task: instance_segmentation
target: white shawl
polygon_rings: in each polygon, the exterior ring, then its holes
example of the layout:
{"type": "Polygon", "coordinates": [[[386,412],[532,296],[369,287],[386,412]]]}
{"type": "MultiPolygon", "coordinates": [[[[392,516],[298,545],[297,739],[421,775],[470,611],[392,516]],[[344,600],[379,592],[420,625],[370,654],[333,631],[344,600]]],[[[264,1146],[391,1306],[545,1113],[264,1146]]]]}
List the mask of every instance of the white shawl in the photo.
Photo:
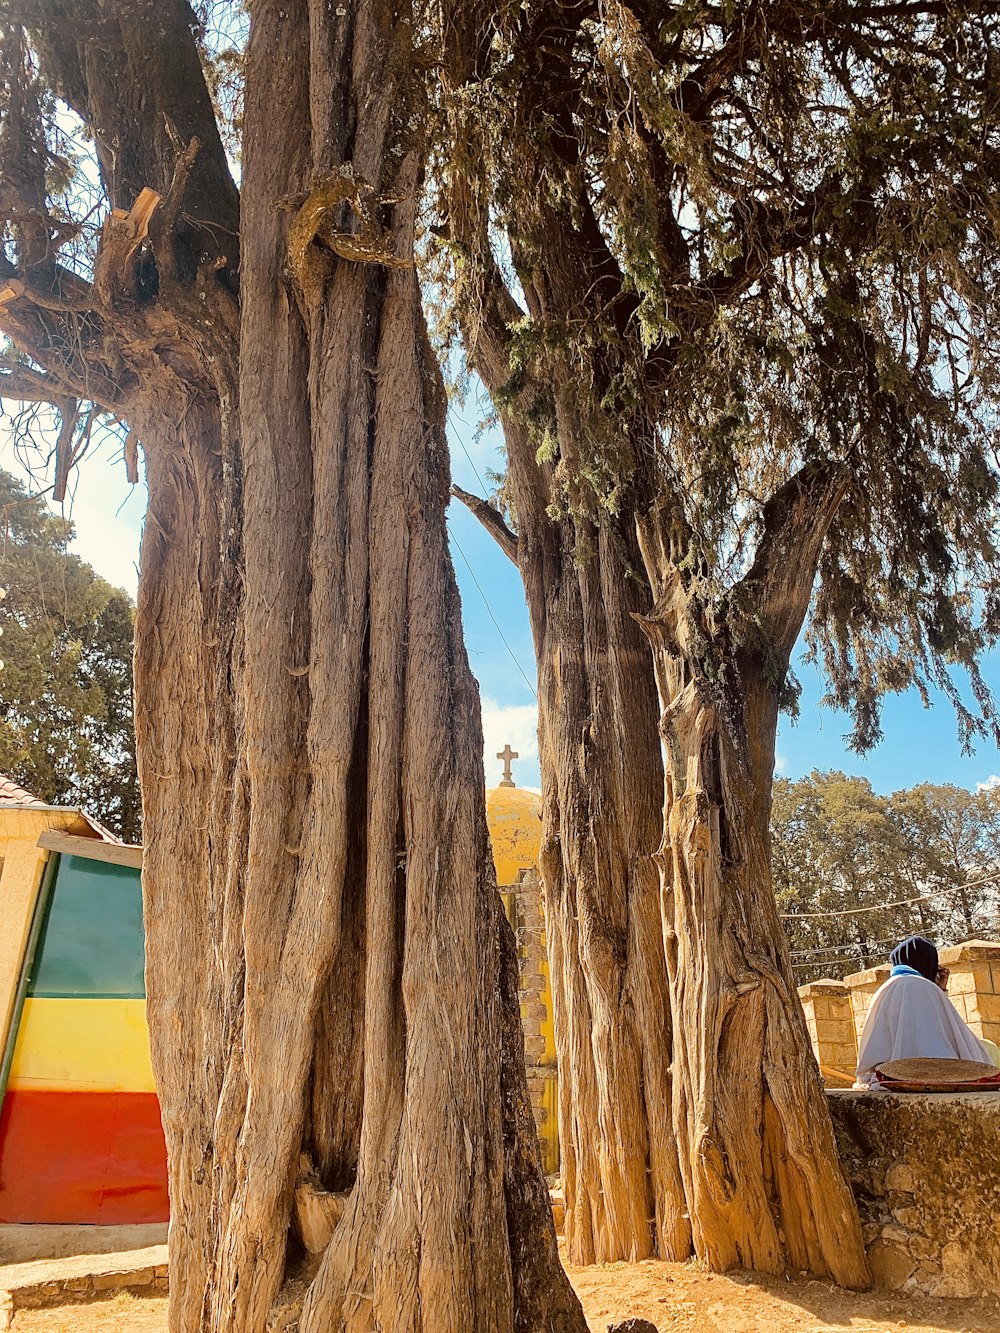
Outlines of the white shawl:
{"type": "Polygon", "coordinates": [[[857,1073],[858,1082],[867,1086],[875,1084],[874,1067],[890,1060],[921,1057],[971,1060],[989,1064],[991,1059],[989,1050],[969,1029],[943,991],[934,983],[919,975],[905,973],[892,977],[877,991],[866,1019],[860,1042],[857,1073]]]}

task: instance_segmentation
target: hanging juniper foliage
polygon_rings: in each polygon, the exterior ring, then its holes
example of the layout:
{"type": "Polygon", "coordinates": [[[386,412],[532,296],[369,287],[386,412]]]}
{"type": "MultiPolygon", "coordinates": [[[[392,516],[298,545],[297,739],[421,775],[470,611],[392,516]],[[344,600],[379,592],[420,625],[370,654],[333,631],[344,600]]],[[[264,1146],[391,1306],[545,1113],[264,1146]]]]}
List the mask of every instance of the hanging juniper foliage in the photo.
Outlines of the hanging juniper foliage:
{"type": "Polygon", "coordinates": [[[539,458],[554,464],[553,504],[578,511],[620,508],[629,486],[674,515],[681,566],[701,571],[705,593],[732,603],[755,557],[769,498],[805,465],[845,466],[848,479],[823,549],[808,638],[838,704],[853,711],[856,747],[878,740],[880,696],[910,686],[943,688],[957,708],[962,741],[996,729],[997,715],[975,661],[998,630],[995,426],[997,391],[999,25],[997,4],[875,3],[535,3],[526,4],[454,6],[448,40],[450,82],[441,106],[453,132],[436,231],[447,238],[438,255],[471,354],[500,402],[529,420],[539,458]],[[955,665],[968,671],[976,703],[968,707],[950,673],[955,665]]]}

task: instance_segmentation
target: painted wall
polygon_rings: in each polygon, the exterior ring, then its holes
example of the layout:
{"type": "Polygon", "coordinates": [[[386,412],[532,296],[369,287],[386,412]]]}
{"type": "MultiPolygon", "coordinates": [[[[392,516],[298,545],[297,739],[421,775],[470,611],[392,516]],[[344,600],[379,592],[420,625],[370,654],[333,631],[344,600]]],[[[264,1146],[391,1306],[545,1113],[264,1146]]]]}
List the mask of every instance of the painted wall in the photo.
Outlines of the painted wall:
{"type": "Polygon", "coordinates": [[[15,998],[47,853],[37,845],[40,833],[54,829],[82,836],[93,835],[93,830],[79,811],[55,809],[51,807],[0,804],[0,1052],[5,1049],[15,1003],[15,998]]]}
{"type": "Polygon", "coordinates": [[[33,959],[0,1121],[0,1222],[133,1223],[161,1221],[167,1218],[166,1153],[150,1063],[145,1011],[144,958],[140,873],[137,869],[71,855],[59,856],[33,959]]]}

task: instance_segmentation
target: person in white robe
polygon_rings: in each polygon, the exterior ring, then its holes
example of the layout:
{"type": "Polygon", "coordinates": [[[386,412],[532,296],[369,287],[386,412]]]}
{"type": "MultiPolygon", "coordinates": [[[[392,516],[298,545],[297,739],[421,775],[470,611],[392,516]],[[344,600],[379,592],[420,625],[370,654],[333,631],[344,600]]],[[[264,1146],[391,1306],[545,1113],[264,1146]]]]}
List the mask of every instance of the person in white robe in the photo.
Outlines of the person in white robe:
{"type": "Polygon", "coordinates": [[[913,936],[901,943],[890,955],[892,969],[889,978],[876,993],[864,1025],[859,1046],[856,1086],[876,1087],[875,1067],[891,1060],[922,1057],[971,1060],[989,1064],[995,1063],[994,1054],[966,1025],[944,991],[948,974],[939,967],[937,948],[923,937],[913,936]]]}

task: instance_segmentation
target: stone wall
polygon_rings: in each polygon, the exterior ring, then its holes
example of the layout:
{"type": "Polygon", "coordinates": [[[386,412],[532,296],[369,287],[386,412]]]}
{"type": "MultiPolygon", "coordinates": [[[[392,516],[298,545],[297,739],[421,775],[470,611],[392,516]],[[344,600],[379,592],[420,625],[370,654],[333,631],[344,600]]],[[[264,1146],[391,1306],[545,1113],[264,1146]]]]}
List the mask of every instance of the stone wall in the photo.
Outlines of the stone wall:
{"type": "Polygon", "coordinates": [[[979,940],[974,940],[941,949],[939,955],[941,964],[951,972],[947,993],[963,1018],[978,1037],[1000,1044],[1000,944],[979,940]]]}
{"type": "Polygon", "coordinates": [[[841,1159],[857,1199],[867,1251],[877,1286],[936,1297],[1000,1296],[1000,1150],[1000,1093],[928,1094],[890,1094],[885,1092],[833,1091],[828,1093],[841,1159]]]}
{"type": "Polygon", "coordinates": [[[857,1041],[859,1041],[869,1011],[877,991],[889,978],[891,970],[889,964],[885,963],[848,976],[843,980],[849,995],[857,1041]]]}
{"type": "Polygon", "coordinates": [[[852,1013],[850,993],[842,980],[827,979],[813,982],[798,989],[805,1014],[812,1046],[823,1075],[828,1082],[833,1081],[836,1074],[843,1074],[843,1080],[852,1081],[857,1064],[857,1041],[852,1013]]]}
{"type": "Polygon", "coordinates": [[[545,928],[543,893],[537,870],[521,871],[517,884],[501,886],[500,893],[517,941],[520,981],[520,1006],[525,1039],[525,1057],[528,1085],[542,1150],[543,1166],[547,1175],[559,1170],[556,1054],[545,928]]]}

